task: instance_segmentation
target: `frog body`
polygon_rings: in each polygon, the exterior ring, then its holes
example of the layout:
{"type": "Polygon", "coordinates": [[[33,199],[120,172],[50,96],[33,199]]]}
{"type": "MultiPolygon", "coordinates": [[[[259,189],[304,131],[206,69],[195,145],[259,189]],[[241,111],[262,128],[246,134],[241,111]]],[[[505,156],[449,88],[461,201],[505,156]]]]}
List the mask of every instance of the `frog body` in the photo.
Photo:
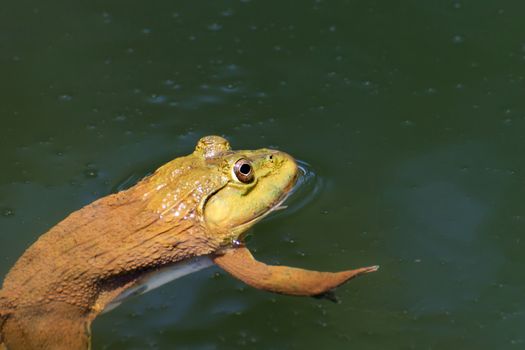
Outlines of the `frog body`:
{"type": "MultiPolygon", "coordinates": [[[[215,263],[236,277],[258,288],[286,294],[309,295],[307,286],[295,281],[298,290],[304,289],[304,293],[291,293],[286,289],[275,288],[275,282],[254,284],[250,280],[258,280],[257,273],[268,275],[268,270],[254,268],[254,275],[247,274],[236,267],[243,264],[243,259],[250,260],[252,255],[230,253],[246,250],[240,242],[244,232],[280,205],[292,190],[298,175],[298,168],[293,158],[284,152],[267,149],[251,151],[232,151],[226,139],[216,136],[201,138],[192,154],[171,161],[127,190],[104,197],[71,214],[39,238],[20,258],[5,278],[0,293],[0,344],[11,350],[24,349],[87,349],[90,343],[90,325],[96,316],[117,306],[128,297],[148,291],[174,279],[209,266],[215,263]]],[[[343,276],[331,288],[353,277],[343,276]]],[[[284,279],[276,285],[289,283],[284,279]]]]}

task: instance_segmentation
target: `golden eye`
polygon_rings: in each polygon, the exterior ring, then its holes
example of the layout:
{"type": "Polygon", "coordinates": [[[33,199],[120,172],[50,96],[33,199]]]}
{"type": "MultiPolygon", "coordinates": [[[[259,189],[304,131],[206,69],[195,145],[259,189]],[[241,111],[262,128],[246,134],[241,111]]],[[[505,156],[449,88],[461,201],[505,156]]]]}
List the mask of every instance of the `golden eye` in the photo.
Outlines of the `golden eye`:
{"type": "Polygon", "coordinates": [[[249,183],[253,181],[254,177],[254,173],[253,168],[250,162],[246,159],[240,159],[235,163],[234,168],[234,173],[238,180],[243,183],[249,183]]]}

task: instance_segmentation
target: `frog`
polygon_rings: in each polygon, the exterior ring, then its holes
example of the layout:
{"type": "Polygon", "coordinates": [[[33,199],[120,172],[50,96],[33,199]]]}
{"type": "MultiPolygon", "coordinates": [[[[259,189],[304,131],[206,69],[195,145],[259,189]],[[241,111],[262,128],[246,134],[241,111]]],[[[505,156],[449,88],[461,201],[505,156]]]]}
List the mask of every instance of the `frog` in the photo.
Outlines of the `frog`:
{"type": "Polygon", "coordinates": [[[103,197],[70,214],[37,239],[21,256],[7,274],[0,290],[0,349],[90,349],[91,325],[97,316],[113,309],[131,297],[147,292],[173,280],[214,265],[254,288],[285,295],[304,296],[321,296],[357,276],[378,270],[378,265],[336,272],[320,272],[291,267],[269,265],[255,259],[245,243],[245,235],[254,225],[273,212],[284,208],[284,202],[294,190],[300,173],[296,160],[286,152],[265,148],[254,150],[233,150],[225,138],[218,136],[201,137],[191,154],[179,157],[165,164],[130,188],[103,197]]]}

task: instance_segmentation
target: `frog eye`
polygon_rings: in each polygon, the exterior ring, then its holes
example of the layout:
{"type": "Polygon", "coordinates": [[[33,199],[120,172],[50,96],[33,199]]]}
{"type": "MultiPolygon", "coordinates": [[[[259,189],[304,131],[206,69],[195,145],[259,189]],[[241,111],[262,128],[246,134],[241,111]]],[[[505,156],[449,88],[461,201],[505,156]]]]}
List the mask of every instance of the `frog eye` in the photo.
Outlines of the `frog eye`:
{"type": "Polygon", "coordinates": [[[249,183],[253,181],[254,177],[254,173],[253,168],[250,162],[246,159],[239,159],[235,164],[233,170],[235,175],[240,182],[245,183],[249,183]]]}

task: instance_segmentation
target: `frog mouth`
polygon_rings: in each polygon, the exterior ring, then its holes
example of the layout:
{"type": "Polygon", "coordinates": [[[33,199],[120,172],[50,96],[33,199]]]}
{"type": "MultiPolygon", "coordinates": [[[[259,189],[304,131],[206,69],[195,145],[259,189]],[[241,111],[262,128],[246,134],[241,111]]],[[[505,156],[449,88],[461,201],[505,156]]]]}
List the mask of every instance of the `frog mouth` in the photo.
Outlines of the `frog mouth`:
{"type": "Polygon", "coordinates": [[[284,210],[288,208],[288,206],[284,204],[289,197],[293,195],[301,184],[301,181],[298,181],[304,171],[300,170],[283,190],[283,195],[276,199],[273,203],[268,206],[268,209],[257,216],[239,225],[236,229],[242,232],[239,236],[238,241],[242,241],[245,233],[249,227],[275,212],[284,210]]]}
{"type": "MultiPolygon", "coordinates": [[[[269,215],[274,212],[283,210],[288,208],[288,205],[284,204],[289,198],[294,196],[298,191],[306,185],[309,187],[308,184],[312,179],[315,175],[309,168],[308,164],[300,160],[296,160],[298,168],[298,170],[295,176],[285,189],[284,194],[273,203],[266,212],[262,214],[262,217],[265,217],[269,215]]],[[[319,191],[314,187],[313,192],[317,193],[319,191]]]]}

